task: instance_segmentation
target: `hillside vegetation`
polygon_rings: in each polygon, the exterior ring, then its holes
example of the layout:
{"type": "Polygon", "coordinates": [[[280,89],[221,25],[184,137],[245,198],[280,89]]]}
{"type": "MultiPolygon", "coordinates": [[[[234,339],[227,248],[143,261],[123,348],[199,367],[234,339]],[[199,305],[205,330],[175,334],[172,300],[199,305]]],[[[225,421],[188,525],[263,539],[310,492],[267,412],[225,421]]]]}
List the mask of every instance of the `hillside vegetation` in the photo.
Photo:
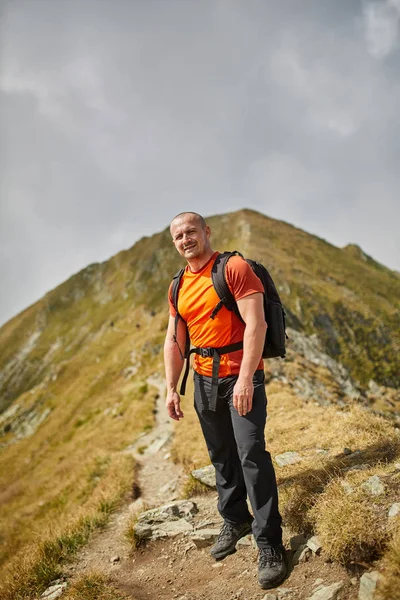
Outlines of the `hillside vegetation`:
{"type": "MultiPolygon", "coordinates": [[[[153,410],[157,389],[151,385],[151,376],[162,371],[162,347],[167,322],[166,293],[172,276],[182,264],[166,230],[144,239],[105,262],[86,267],[0,328],[0,513],[1,538],[0,565],[8,583],[26,562],[25,580],[41,562],[46,544],[59,544],[52,568],[29,581],[31,590],[39,589],[58,572],[60,559],[67,556],[66,546],[83,543],[93,527],[102,526],[108,514],[125,498],[135,496],[135,464],[128,451],[139,435],[153,427],[153,410]]],[[[274,426],[271,453],[306,449],[309,457],[281,480],[285,519],[293,529],[317,530],[330,548],[332,559],[345,560],[349,547],[329,538],[329,519],[319,517],[328,514],[340,520],[342,512],[335,516],[330,508],[339,494],[347,505],[359,498],[344,495],[337,478],[349,464],[340,455],[345,444],[361,451],[369,468],[388,478],[398,457],[398,425],[400,421],[399,324],[400,275],[375,262],[354,245],[341,249],[303,231],[250,210],[242,210],[232,214],[210,217],[213,247],[218,250],[237,249],[247,256],[263,262],[269,269],[280,291],[291,330],[287,360],[270,362],[266,374],[283,414],[301,415],[292,424],[284,417],[274,426]],[[317,442],[307,440],[309,421],[315,419],[313,435],[329,447],[329,458],[316,458],[311,450],[317,442]],[[337,429],[329,427],[336,420],[337,429]]],[[[207,460],[195,423],[177,431],[175,457],[188,469],[207,460]]],[[[398,537],[384,527],[381,536],[356,548],[352,557],[380,555],[390,542],[398,549],[398,537]],[[376,545],[377,553],[370,553],[371,543],[376,545]]],[[[393,551],[387,559],[390,571],[398,567],[393,551]]],[[[389,503],[399,477],[391,474],[389,503]]],[[[360,474],[351,471],[345,478],[355,485],[360,474]]],[[[26,587],[18,597],[30,597],[26,587]]]]}

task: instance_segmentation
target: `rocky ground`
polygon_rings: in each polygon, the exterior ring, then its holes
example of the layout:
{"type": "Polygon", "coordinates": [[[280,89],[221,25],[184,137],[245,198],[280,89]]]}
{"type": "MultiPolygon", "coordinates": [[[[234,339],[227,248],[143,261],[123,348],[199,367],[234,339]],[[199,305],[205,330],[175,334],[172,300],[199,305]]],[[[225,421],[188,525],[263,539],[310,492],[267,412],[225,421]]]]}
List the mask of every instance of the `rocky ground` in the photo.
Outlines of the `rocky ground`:
{"type": "Polygon", "coordinates": [[[159,388],[159,398],[156,409],[156,426],[151,432],[141,437],[134,446],[126,450],[135,456],[139,464],[136,493],[138,497],[133,503],[127,504],[111,519],[107,527],[93,536],[90,542],[77,556],[75,562],[65,569],[65,580],[48,590],[46,598],[52,600],[60,595],[76,579],[83,575],[98,572],[108,576],[114,587],[133,600],[281,600],[357,600],[370,600],[374,594],[367,589],[375,585],[363,579],[360,587],[360,574],[366,570],[355,564],[352,572],[324,558],[324,551],[313,544],[314,540],[306,540],[285,529],[284,540],[288,552],[290,571],[287,580],[276,590],[261,590],[257,581],[257,550],[251,535],[241,540],[236,553],[217,563],[209,554],[209,548],[216,536],[222,521],[216,509],[217,499],[215,490],[183,502],[181,490],[186,478],[182,471],[171,461],[169,449],[173,430],[164,408],[164,391],[161,379],[150,382],[159,388]],[[166,505],[166,509],[139,516],[138,524],[142,534],[148,538],[134,551],[126,535],[132,515],[141,515],[146,509],[166,505]]]}

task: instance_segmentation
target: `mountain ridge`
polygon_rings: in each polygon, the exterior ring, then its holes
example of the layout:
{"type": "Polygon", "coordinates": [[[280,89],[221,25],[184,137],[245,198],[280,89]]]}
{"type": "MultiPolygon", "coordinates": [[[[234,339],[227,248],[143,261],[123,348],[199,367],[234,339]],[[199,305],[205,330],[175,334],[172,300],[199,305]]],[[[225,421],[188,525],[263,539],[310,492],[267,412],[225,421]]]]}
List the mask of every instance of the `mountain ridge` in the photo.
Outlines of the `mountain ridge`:
{"type": "MultiPolygon", "coordinates": [[[[293,226],[248,209],[207,218],[212,231],[212,245],[222,251],[228,248],[240,250],[244,255],[263,262],[269,269],[276,283],[286,309],[289,325],[308,334],[318,333],[328,354],[341,360],[355,378],[365,385],[372,379],[383,385],[398,387],[400,380],[394,360],[387,354],[392,350],[393,358],[399,350],[399,342],[395,334],[399,327],[398,313],[400,292],[400,281],[395,273],[373,261],[365,261],[293,226]]],[[[130,311],[131,302],[155,311],[166,310],[166,292],[173,274],[183,263],[171,244],[169,228],[150,236],[144,236],[129,249],[121,251],[106,261],[89,265],[68,279],[0,328],[0,394],[7,394],[0,402],[0,411],[5,409],[16,396],[36,381],[47,352],[62,340],[68,347],[69,331],[74,329],[83,344],[85,336],[94,334],[104,323],[118,321],[120,315],[130,311]],[[25,363],[18,361],[24,377],[7,377],[11,362],[19,350],[25,363]],[[27,338],[25,332],[30,330],[35,339],[27,338]],[[19,342],[25,338],[25,346],[19,342]]],[[[78,344],[76,339],[71,341],[73,348],[78,344]]]]}
{"type": "MultiPolygon", "coordinates": [[[[43,555],[41,548],[64,548],[66,531],[74,531],[79,539],[104,519],[120,499],[138,493],[137,463],[126,452],[133,445],[139,449],[142,437],[154,427],[154,405],[160,393],[154,382],[163,378],[162,349],[168,320],[167,291],[173,275],[183,264],[171,241],[168,227],[101,263],[88,265],[0,328],[0,472],[0,522],[4,544],[0,550],[0,564],[6,571],[22,564],[27,553],[43,555]],[[55,527],[64,541],[47,542],[55,527]]],[[[313,431],[313,445],[329,437],[330,454],[325,455],[328,464],[311,472],[330,489],[330,479],[342,465],[341,446],[361,447],[372,476],[377,465],[389,461],[390,481],[398,476],[394,466],[398,450],[398,429],[400,422],[400,396],[396,370],[398,318],[399,279],[378,266],[333,246],[299,229],[248,210],[207,218],[212,230],[212,245],[222,251],[228,248],[240,250],[244,255],[262,261],[271,271],[287,312],[289,336],[287,358],[265,361],[266,380],[272,405],[276,404],[278,434],[272,441],[275,453],[302,449],[310,462],[307,468],[314,469],[314,451],[310,452],[307,436],[294,437],[293,431],[313,431]],[[340,441],[333,442],[335,434],[319,430],[309,419],[318,411],[321,427],[326,427],[325,411],[348,424],[340,441]],[[286,410],[284,423],[279,418],[278,411],[286,410]]],[[[190,406],[185,407],[186,430],[178,430],[171,452],[173,460],[189,468],[191,462],[204,460],[204,451],[190,406]]],[[[295,487],[283,477],[284,506],[290,523],[301,528],[312,521],[295,499],[295,487]]],[[[313,481],[299,470],[303,501],[313,481]]],[[[319,483],[312,496],[324,498],[325,486],[319,483]]],[[[347,477],[347,464],[343,464],[343,477],[347,477]]]]}

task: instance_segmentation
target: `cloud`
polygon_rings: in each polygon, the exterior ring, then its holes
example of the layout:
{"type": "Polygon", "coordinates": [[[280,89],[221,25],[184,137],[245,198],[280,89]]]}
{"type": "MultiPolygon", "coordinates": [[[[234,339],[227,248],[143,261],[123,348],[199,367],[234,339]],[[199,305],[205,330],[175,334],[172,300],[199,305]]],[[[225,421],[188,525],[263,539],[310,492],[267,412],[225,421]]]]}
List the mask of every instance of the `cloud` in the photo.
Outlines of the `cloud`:
{"type": "MultiPolygon", "coordinates": [[[[368,52],[367,35],[380,15],[375,3],[358,4],[340,0],[328,4],[310,0],[300,8],[297,0],[280,3],[226,1],[193,3],[180,0],[138,2],[85,0],[22,1],[5,4],[0,22],[1,43],[0,82],[0,140],[5,151],[0,156],[2,215],[0,226],[0,264],[2,287],[0,322],[91,262],[104,260],[141,237],[164,229],[174,215],[189,208],[209,215],[249,207],[288,221],[338,244],[353,242],[363,245],[366,252],[392,267],[399,268],[397,223],[398,157],[400,86],[398,79],[398,56],[393,36],[389,45],[369,42],[375,55],[368,52]],[[385,46],[391,52],[377,60],[385,46]]],[[[399,6],[385,0],[383,15],[395,23],[399,6]]]]}
{"type": "Polygon", "coordinates": [[[363,20],[364,30],[368,51],[375,59],[383,59],[395,50],[399,45],[400,6],[400,0],[386,0],[376,1],[366,3],[363,12],[363,20]]]}

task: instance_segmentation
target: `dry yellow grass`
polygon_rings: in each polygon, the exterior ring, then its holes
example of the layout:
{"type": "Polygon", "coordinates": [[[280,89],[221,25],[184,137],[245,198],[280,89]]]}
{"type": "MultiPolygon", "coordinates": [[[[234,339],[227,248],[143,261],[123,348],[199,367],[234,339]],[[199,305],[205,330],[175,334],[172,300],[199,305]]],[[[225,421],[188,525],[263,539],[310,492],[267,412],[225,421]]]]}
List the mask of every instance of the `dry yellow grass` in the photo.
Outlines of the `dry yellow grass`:
{"type": "MultiPolygon", "coordinates": [[[[315,402],[305,402],[294,394],[289,387],[277,382],[267,385],[268,399],[268,415],[266,431],[267,447],[273,457],[286,451],[295,451],[301,456],[301,462],[283,467],[275,466],[279,486],[280,506],[285,525],[295,533],[317,533],[321,538],[325,553],[331,558],[347,564],[353,561],[367,561],[385,554],[389,581],[395,578],[399,567],[399,548],[397,538],[387,546],[394,532],[387,518],[388,507],[399,497],[400,473],[395,465],[400,456],[400,436],[390,422],[351,402],[345,409],[335,405],[324,407],[315,402]],[[371,497],[361,486],[371,475],[378,475],[385,486],[385,493],[381,496],[371,497]],[[353,454],[345,455],[344,448],[352,449],[353,454]],[[353,491],[347,494],[350,485],[353,491]]],[[[188,470],[210,463],[192,402],[190,389],[184,403],[185,419],[176,425],[173,455],[188,470]]]]}
{"type": "Polygon", "coordinates": [[[125,600],[129,596],[124,595],[112,585],[110,581],[100,573],[94,572],[87,575],[83,576],[72,585],[63,596],[64,600],[125,600]]]}
{"type": "Polygon", "coordinates": [[[400,587],[399,583],[400,579],[400,523],[398,523],[392,539],[385,554],[383,561],[383,578],[378,587],[377,596],[377,600],[400,600],[400,587]]]}
{"type": "Polygon", "coordinates": [[[150,326],[156,333],[162,319],[161,315],[153,318],[134,335],[128,336],[122,329],[129,330],[127,321],[121,321],[121,332],[108,329],[99,337],[95,338],[71,359],[60,365],[57,378],[22,395],[17,402],[27,409],[42,402],[41,406],[51,408],[51,412],[42,426],[31,436],[3,449],[0,455],[0,471],[2,475],[0,486],[0,524],[2,539],[0,561],[4,586],[11,586],[9,574],[21,572],[21,561],[34,567],[37,562],[41,547],[47,540],[59,538],[81,519],[90,518],[99,507],[107,508],[116,498],[128,493],[134,483],[134,463],[131,457],[123,453],[124,449],[135,441],[140,433],[151,428],[154,421],[154,399],[158,390],[146,383],[146,377],[157,371],[163,371],[157,359],[145,360],[152,347],[148,345],[150,326]],[[132,352],[137,358],[137,372],[135,376],[125,376],[124,368],[132,364],[132,352]],[[113,350],[111,357],[108,349],[112,344],[113,350]]]}

